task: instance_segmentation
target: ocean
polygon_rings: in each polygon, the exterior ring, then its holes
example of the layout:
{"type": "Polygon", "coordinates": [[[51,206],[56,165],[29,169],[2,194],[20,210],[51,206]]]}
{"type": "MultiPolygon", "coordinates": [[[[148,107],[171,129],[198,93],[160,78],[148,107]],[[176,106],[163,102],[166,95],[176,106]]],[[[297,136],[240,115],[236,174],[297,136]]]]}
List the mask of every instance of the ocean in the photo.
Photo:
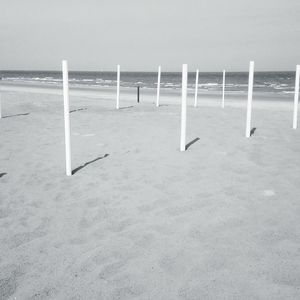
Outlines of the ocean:
{"type": "MultiPolygon", "coordinates": [[[[295,72],[256,72],[254,79],[254,90],[260,92],[265,92],[289,94],[294,92],[295,76],[295,72]]],[[[3,83],[8,82],[22,83],[23,82],[31,83],[50,84],[56,85],[61,84],[62,80],[61,72],[53,71],[0,71],[0,75],[3,83]]],[[[69,79],[70,85],[87,85],[95,87],[110,87],[116,85],[116,72],[69,72],[69,79]]],[[[152,89],[157,87],[157,73],[153,72],[121,72],[121,81],[120,83],[122,87],[139,87],[152,89]]],[[[221,91],[222,87],[222,72],[199,72],[199,91],[221,91]]],[[[226,91],[237,92],[246,92],[248,85],[248,72],[228,72],[226,75],[226,91]]],[[[181,73],[171,72],[161,72],[161,88],[166,89],[181,89],[181,73]]],[[[195,73],[190,72],[188,78],[188,89],[195,89],[195,73]]]]}

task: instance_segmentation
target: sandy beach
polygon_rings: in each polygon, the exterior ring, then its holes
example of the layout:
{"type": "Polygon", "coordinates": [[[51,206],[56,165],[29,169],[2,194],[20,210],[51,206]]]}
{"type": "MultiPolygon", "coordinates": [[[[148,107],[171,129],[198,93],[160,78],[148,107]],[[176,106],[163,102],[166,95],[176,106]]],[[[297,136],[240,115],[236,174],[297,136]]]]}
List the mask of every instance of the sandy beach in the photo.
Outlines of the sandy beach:
{"type": "Polygon", "coordinates": [[[292,130],[292,95],[282,101],[274,96],[258,101],[259,95],[253,94],[253,134],[250,139],[245,139],[246,95],[228,96],[225,109],[220,106],[221,96],[198,95],[199,108],[193,108],[193,94],[189,95],[187,117],[187,141],[190,145],[185,153],[179,152],[180,116],[180,94],[162,93],[160,108],[154,107],[155,91],[142,91],[141,102],[137,105],[135,90],[121,92],[121,110],[115,110],[115,90],[96,91],[79,88],[71,90],[70,105],[73,177],[65,176],[63,102],[60,88],[2,85],[2,117],[0,126],[0,299],[215,299],[300,299],[300,230],[299,223],[300,203],[299,199],[300,149],[299,130],[292,130]]]}

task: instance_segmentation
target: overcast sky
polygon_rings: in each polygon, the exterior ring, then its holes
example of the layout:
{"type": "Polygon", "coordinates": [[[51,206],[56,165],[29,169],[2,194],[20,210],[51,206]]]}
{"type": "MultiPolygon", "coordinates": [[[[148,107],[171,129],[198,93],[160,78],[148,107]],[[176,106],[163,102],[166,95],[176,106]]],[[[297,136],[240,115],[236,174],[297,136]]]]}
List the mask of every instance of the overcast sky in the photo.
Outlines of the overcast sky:
{"type": "Polygon", "coordinates": [[[249,60],[255,60],[257,70],[294,70],[296,64],[300,62],[300,0],[106,0],[0,0],[0,69],[59,70],[62,58],[68,59],[70,68],[76,70],[114,70],[119,63],[123,70],[138,70],[155,71],[160,63],[164,71],[180,71],[182,63],[188,63],[191,71],[198,67],[202,71],[218,71],[224,68],[233,71],[248,69],[249,60]]]}

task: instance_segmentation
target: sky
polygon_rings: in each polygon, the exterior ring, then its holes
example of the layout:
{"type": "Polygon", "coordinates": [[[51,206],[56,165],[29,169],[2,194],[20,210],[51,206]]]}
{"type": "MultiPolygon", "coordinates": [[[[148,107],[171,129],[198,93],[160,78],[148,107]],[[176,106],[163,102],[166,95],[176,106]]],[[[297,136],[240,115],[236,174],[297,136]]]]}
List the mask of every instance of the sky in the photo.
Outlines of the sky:
{"type": "Polygon", "coordinates": [[[199,68],[200,71],[219,71],[225,69],[229,71],[248,71],[249,61],[254,59],[256,71],[275,71],[294,70],[296,64],[300,64],[300,0],[94,0],[0,0],[0,70],[60,70],[62,59],[68,59],[70,70],[115,71],[117,63],[121,65],[122,70],[133,71],[156,71],[159,64],[163,71],[180,71],[182,63],[187,63],[191,71],[199,68]]]}

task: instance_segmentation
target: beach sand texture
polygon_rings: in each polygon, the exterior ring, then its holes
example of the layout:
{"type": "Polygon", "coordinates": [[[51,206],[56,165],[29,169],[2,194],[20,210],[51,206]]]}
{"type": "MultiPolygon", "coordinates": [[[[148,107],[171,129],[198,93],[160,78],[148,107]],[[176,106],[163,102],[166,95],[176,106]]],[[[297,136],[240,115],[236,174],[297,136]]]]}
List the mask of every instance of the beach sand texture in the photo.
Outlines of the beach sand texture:
{"type": "Polygon", "coordinates": [[[300,299],[300,229],[299,225],[300,203],[300,147],[299,130],[292,130],[292,106],[256,106],[254,97],[252,123],[256,130],[250,139],[245,139],[246,96],[242,106],[212,107],[207,106],[193,107],[193,98],[189,99],[187,115],[187,142],[197,139],[184,153],[179,152],[180,106],[169,104],[157,108],[150,102],[136,103],[135,95],[121,104],[122,109],[116,111],[114,100],[99,100],[71,94],[70,102],[71,110],[72,167],[75,173],[72,177],[65,176],[63,117],[62,95],[7,91],[2,94],[4,117],[0,123],[0,299],[300,299]]]}

